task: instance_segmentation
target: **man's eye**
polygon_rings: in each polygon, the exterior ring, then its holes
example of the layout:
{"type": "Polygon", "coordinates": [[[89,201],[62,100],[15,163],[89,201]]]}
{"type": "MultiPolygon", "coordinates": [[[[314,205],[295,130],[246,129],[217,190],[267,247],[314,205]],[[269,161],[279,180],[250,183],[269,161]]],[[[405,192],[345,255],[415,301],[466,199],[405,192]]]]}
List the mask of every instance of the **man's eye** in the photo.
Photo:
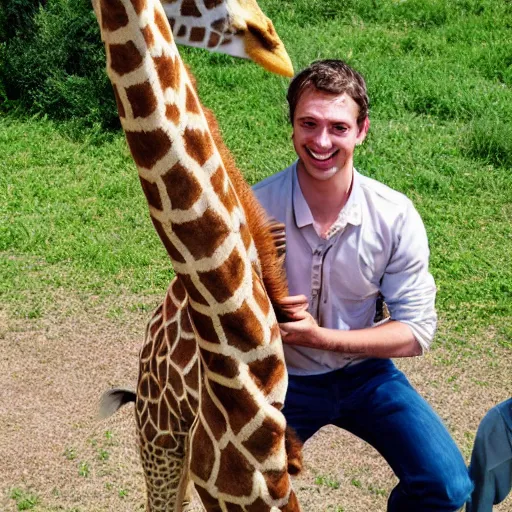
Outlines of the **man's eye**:
{"type": "Polygon", "coordinates": [[[343,132],[347,131],[347,130],[346,126],[342,125],[335,125],[334,127],[335,131],[343,133],[343,132]]]}

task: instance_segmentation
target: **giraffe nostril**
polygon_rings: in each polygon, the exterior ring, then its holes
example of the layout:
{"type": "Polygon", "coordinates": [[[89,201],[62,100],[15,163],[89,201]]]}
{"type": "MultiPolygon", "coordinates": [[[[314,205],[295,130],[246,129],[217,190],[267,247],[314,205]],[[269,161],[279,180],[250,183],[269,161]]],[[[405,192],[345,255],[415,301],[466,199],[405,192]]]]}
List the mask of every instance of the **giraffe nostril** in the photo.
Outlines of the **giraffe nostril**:
{"type": "Polygon", "coordinates": [[[263,48],[269,51],[273,51],[277,46],[276,42],[270,39],[264,31],[260,28],[251,24],[247,25],[248,32],[258,40],[263,48]]]}

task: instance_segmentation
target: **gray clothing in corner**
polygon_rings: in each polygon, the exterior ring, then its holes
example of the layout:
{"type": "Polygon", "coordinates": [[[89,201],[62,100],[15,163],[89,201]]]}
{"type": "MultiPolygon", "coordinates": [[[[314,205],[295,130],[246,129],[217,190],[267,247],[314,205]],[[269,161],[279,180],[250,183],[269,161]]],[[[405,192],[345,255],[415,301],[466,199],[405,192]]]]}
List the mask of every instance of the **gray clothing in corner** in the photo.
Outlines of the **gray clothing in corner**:
{"type": "Polygon", "coordinates": [[[501,503],[507,496],[512,486],[512,397],[494,407],[486,414],[479,426],[474,444],[470,467],[470,475],[474,483],[474,490],[466,507],[466,512],[491,512],[494,505],[501,503]]]}

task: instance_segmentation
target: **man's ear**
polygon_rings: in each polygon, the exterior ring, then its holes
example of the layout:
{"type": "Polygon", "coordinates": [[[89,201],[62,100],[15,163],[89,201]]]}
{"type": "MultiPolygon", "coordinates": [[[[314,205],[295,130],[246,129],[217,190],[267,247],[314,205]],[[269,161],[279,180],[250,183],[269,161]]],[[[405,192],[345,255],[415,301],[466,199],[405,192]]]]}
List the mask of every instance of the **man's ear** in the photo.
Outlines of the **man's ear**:
{"type": "Polygon", "coordinates": [[[359,131],[357,137],[357,143],[360,144],[364,141],[367,135],[368,131],[370,127],[370,121],[368,116],[367,116],[359,127],[359,131]]]}

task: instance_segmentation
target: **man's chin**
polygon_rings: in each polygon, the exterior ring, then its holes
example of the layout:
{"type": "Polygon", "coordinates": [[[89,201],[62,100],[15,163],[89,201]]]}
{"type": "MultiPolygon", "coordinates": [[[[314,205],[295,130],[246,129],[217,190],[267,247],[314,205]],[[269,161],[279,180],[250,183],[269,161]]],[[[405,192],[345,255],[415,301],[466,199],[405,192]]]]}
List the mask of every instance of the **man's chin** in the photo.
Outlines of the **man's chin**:
{"type": "Polygon", "coordinates": [[[303,170],[304,168],[306,174],[310,176],[310,177],[319,181],[327,181],[337,174],[338,170],[338,167],[324,168],[326,169],[320,168],[315,168],[317,167],[303,165],[303,170]]]}

